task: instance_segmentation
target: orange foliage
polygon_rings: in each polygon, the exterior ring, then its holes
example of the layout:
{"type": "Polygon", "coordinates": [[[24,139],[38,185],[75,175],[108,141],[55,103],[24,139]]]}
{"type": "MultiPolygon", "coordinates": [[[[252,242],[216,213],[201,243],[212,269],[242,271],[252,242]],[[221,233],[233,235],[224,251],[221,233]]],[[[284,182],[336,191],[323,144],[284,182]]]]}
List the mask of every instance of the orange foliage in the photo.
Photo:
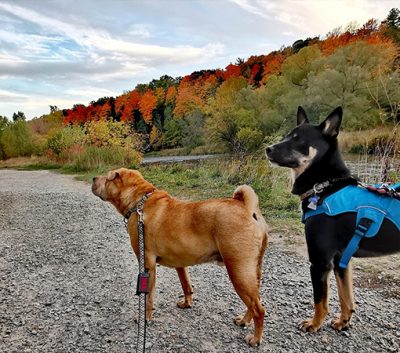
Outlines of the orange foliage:
{"type": "Polygon", "coordinates": [[[282,72],[281,71],[282,64],[286,57],[280,52],[273,52],[265,56],[264,60],[262,78],[262,82],[265,83],[268,78],[272,75],[278,75],[282,72]]]}
{"type": "Polygon", "coordinates": [[[161,87],[157,87],[154,93],[157,101],[157,106],[160,106],[164,104],[166,98],[166,94],[165,90],[161,87]]]}
{"type": "Polygon", "coordinates": [[[139,91],[135,90],[134,90],[129,93],[126,96],[124,103],[123,109],[121,113],[121,117],[120,119],[125,122],[130,121],[130,122],[134,120],[134,111],[139,109],[139,104],[141,99],[141,95],[139,91]]]}
{"type": "Polygon", "coordinates": [[[188,79],[186,77],[182,79],[178,88],[178,92],[176,98],[176,104],[173,113],[175,117],[181,118],[189,114],[198,109],[202,109],[204,104],[202,100],[198,94],[197,94],[195,85],[188,79]]]}
{"type": "Polygon", "coordinates": [[[177,93],[177,90],[175,86],[170,86],[167,90],[166,94],[166,98],[165,99],[167,104],[173,104],[175,101],[177,93]]]}
{"type": "Polygon", "coordinates": [[[143,95],[140,100],[139,103],[139,110],[142,114],[144,120],[147,124],[151,124],[153,116],[152,115],[153,111],[156,107],[157,103],[157,99],[152,90],[147,90],[143,95]]]}

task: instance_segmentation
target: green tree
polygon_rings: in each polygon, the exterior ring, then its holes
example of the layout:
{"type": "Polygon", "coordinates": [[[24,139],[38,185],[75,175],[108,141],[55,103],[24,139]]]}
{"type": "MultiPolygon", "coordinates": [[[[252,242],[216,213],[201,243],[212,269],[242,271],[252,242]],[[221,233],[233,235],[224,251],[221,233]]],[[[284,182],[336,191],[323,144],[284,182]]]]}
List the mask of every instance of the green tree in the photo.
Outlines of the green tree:
{"type": "Polygon", "coordinates": [[[4,150],[5,158],[8,158],[22,156],[30,156],[34,150],[34,146],[32,136],[32,132],[26,121],[22,120],[18,120],[14,122],[9,124],[4,128],[1,134],[1,138],[2,144],[4,150]]]}
{"type": "Polygon", "coordinates": [[[395,43],[400,44],[400,10],[397,8],[392,8],[389,13],[384,23],[386,25],[384,28],[384,34],[395,42],[395,43]]]}
{"type": "Polygon", "coordinates": [[[345,113],[345,117],[343,126],[349,129],[356,129],[372,127],[381,122],[378,108],[372,103],[370,92],[370,88],[376,85],[376,72],[378,67],[386,68],[393,58],[393,54],[390,48],[384,45],[371,45],[364,42],[357,42],[357,43],[340,48],[333,54],[325,59],[323,63],[324,70],[309,73],[306,92],[307,97],[306,102],[306,106],[312,107],[317,118],[322,119],[335,107],[341,105],[344,109],[345,113]]]}
{"type": "Polygon", "coordinates": [[[16,114],[14,111],[12,118],[14,122],[19,121],[26,121],[26,118],[24,113],[20,111],[19,110],[16,114]]]}
{"type": "Polygon", "coordinates": [[[0,116],[0,159],[5,159],[6,157],[6,155],[4,149],[2,137],[2,133],[7,127],[9,123],[8,119],[4,116],[0,116]]]}
{"type": "Polygon", "coordinates": [[[319,63],[318,59],[321,57],[321,53],[317,45],[313,45],[306,47],[302,48],[298,53],[291,56],[286,59],[282,66],[282,73],[289,81],[295,85],[302,86],[304,85],[306,80],[309,73],[316,70],[319,63]]]}

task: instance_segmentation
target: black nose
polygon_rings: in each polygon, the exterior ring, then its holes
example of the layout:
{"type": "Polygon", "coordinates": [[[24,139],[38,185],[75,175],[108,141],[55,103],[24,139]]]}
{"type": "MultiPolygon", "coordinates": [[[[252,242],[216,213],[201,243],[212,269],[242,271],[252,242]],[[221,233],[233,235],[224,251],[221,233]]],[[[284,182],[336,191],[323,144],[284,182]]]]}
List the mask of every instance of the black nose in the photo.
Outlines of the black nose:
{"type": "Polygon", "coordinates": [[[96,182],[94,181],[98,178],[97,177],[93,177],[93,182],[96,182]]]}
{"type": "Polygon", "coordinates": [[[269,154],[272,152],[273,147],[271,146],[270,146],[266,148],[266,153],[269,154]]]}

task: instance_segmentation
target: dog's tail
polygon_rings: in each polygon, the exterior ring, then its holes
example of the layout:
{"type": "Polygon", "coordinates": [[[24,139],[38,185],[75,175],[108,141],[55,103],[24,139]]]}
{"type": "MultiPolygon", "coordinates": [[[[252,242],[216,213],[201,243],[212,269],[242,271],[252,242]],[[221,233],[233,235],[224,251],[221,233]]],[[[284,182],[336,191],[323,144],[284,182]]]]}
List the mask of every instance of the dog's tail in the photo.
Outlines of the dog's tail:
{"type": "Polygon", "coordinates": [[[244,202],[245,206],[249,211],[253,213],[254,212],[259,211],[259,202],[258,197],[254,190],[250,186],[246,185],[241,185],[236,188],[236,189],[233,194],[233,198],[240,201],[244,202]]]}
{"type": "Polygon", "coordinates": [[[253,188],[247,185],[241,185],[236,188],[233,194],[233,199],[239,200],[239,201],[243,202],[246,208],[251,216],[257,223],[260,231],[267,237],[268,233],[268,227],[263,216],[259,207],[259,201],[258,197],[253,188]]]}

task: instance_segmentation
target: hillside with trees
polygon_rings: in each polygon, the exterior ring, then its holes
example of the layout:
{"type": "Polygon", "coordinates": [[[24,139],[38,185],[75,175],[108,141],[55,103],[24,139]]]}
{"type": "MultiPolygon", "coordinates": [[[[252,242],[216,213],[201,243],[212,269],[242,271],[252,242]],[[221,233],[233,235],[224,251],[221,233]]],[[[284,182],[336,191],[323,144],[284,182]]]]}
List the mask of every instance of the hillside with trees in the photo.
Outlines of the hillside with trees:
{"type": "Polygon", "coordinates": [[[294,124],[297,106],[302,105],[310,115],[313,122],[317,122],[339,104],[345,110],[344,129],[351,131],[368,129],[396,124],[400,121],[400,9],[392,9],[383,23],[372,19],[360,27],[351,24],[344,28],[335,28],[323,38],[316,37],[297,40],[292,46],[283,48],[265,55],[253,56],[245,60],[240,58],[223,69],[210,69],[197,71],[183,77],[172,77],[165,75],[146,84],[138,84],[133,90],[116,97],[104,97],[85,105],[79,104],[62,111],[52,106],[50,113],[28,122],[16,113],[13,123],[1,116],[0,125],[0,158],[44,152],[53,158],[70,158],[71,154],[79,155],[91,148],[116,148],[123,155],[132,150],[143,152],[171,148],[184,147],[194,152],[219,151],[244,154],[253,152],[260,148],[265,138],[269,140],[282,134],[294,124]],[[11,136],[24,134],[23,141],[30,141],[30,146],[22,146],[19,138],[11,136]]]}

